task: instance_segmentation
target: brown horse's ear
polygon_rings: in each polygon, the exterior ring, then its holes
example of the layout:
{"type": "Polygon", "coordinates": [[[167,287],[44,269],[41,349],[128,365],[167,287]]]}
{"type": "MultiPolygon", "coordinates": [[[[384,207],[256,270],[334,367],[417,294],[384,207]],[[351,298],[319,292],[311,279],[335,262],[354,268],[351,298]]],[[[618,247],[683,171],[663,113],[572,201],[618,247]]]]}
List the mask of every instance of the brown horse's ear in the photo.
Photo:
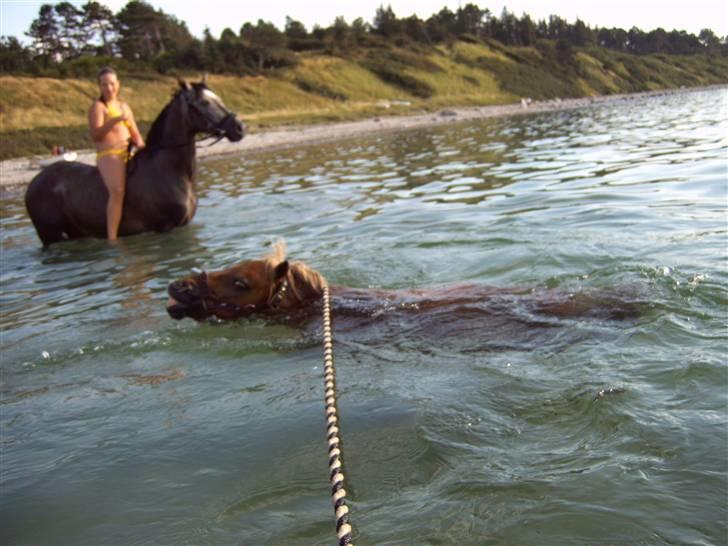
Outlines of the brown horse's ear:
{"type": "Polygon", "coordinates": [[[187,90],[191,89],[191,85],[185,79],[181,78],[179,78],[178,81],[179,84],[181,89],[187,90]]]}
{"type": "Polygon", "coordinates": [[[289,264],[287,259],[276,266],[274,272],[274,280],[277,281],[281,279],[286,276],[289,270],[289,264]]]}

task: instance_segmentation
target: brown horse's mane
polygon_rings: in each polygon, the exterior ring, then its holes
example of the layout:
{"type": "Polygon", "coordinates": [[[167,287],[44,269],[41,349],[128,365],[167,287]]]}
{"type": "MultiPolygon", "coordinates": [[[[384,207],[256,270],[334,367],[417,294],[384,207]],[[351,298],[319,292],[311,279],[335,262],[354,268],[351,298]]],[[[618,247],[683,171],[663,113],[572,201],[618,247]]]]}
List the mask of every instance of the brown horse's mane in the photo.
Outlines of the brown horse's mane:
{"type": "MultiPolygon", "coordinates": [[[[297,299],[302,300],[313,294],[320,296],[326,283],[326,279],[321,274],[302,262],[289,262],[289,272],[288,277],[289,288],[293,293],[297,299]]],[[[264,259],[268,271],[272,273],[278,265],[286,260],[286,244],[283,240],[273,243],[271,251],[264,259]]]]}

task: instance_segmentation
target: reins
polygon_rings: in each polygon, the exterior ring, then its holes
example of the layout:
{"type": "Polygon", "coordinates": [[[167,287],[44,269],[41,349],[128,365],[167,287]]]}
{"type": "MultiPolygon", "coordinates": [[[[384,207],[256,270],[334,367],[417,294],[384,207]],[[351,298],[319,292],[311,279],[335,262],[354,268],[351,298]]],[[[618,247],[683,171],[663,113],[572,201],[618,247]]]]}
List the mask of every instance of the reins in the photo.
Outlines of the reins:
{"type": "Polygon", "coordinates": [[[327,435],[332,501],[334,508],[336,520],[336,530],[339,546],[353,545],[351,536],[352,528],[350,524],[349,509],[346,503],[346,491],[344,487],[344,475],[342,471],[341,449],[338,424],[332,337],[330,296],[328,284],[324,282],[323,289],[323,330],[325,407],[327,426],[327,435]]]}
{"type": "Polygon", "coordinates": [[[191,145],[200,143],[210,139],[216,139],[205,147],[210,147],[216,144],[224,138],[225,138],[225,134],[216,134],[211,132],[201,137],[194,137],[188,141],[177,144],[165,145],[157,145],[147,146],[146,149],[153,150],[168,150],[177,149],[191,145]]]}
{"type": "Polygon", "coordinates": [[[233,112],[229,112],[214,124],[189,94],[194,91],[184,90],[179,94],[184,100],[188,107],[196,111],[206,123],[205,129],[199,132],[206,133],[200,139],[194,136],[189,140],[177,144],[163,145],[155,144],[146,147],[151,150],[167,150],[176,149],[199,143],[209,139],[216,139],[206,147],[214,146],[225,137],[225,132],[223,126],[236,116],[233,112]]]}

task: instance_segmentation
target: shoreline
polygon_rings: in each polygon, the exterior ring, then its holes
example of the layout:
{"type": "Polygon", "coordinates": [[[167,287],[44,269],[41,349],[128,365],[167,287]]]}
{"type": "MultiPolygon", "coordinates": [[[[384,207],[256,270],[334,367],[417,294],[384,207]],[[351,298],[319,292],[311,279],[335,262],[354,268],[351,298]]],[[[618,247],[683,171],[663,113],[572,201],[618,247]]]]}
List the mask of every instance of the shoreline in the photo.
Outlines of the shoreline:
{"type": "MultiPolygon", "coordinates": [[[[245,155],[379,134],[413,130],[491,118],[570,110],[608,102],[671,94],[725,86],[672,89],[626,94],[567,99],[558,99],[489,106],[444,108],[437,112],[413,114],[381,116],[354,121],[292,126],[246,135],[242,141],[235,143],[223,140],[211,147],[204,145],[197,147],[197,157],[201,162],[231,155],[245,155]]],[[[6,191],[17,190],[28,184],[41,168],[39,162],[45,158],[36,156],[31,158],[19,158],[0,161],[0,187],[6,191]]],[[[73,151],[77,154],[76,161],[95,165],[95,152],[90,149],[73,151]]]]}

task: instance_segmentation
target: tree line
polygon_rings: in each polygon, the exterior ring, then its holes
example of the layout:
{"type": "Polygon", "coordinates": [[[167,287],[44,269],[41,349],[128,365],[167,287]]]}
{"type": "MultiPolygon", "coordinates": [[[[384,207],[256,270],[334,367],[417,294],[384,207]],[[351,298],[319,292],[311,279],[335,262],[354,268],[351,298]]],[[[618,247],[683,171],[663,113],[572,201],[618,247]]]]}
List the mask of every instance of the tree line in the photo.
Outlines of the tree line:
{"type": "Polygon", "coordinates": [[[164,73],[176,70],[198,70],[216,73],[259,74],[269,70],[297,64],[298,52],[313,51],[342,56],[352,55],[362,49],[382,47],[387,45],[425,47],[462,40],[478,42],[496,40],[507,46],[532,46],[543,40],[554,40],[558,48],[601,47],[632,54],[728,55],[728,37],[720,38],[709,29],[702,30],[697,36],[684,31],[657,29],[647,33],[635,27],[630,29],[590,27],[578,18],[573,24],[554,14],[546,20],[534,21],[527,13],[519,17],[505,8],[497,15],[471,2],[453,11],[446,7],[424,20],[414,15],[402,18],[396,15],[390,6],[379,6],[371,23],[359,18],[350,23],[338,16],[329,27],[314,26],[310,31],[299,21],[287,17],[283,30],[266,21],[244,22],[237,32],[227,27],[217,38],[206,28],[202,39],[192,36],[185,23],[142,0],[131,0],[116,14],[99,2],[91,1],[79,6],[66,2],[42,5],[26,34],[32,42],[25,47],[16,37],[0,36],[0,67],[4,73],[25,73],[37,75],[78,76],[92,74],[99,65],[109,63],[164,73]]]}

